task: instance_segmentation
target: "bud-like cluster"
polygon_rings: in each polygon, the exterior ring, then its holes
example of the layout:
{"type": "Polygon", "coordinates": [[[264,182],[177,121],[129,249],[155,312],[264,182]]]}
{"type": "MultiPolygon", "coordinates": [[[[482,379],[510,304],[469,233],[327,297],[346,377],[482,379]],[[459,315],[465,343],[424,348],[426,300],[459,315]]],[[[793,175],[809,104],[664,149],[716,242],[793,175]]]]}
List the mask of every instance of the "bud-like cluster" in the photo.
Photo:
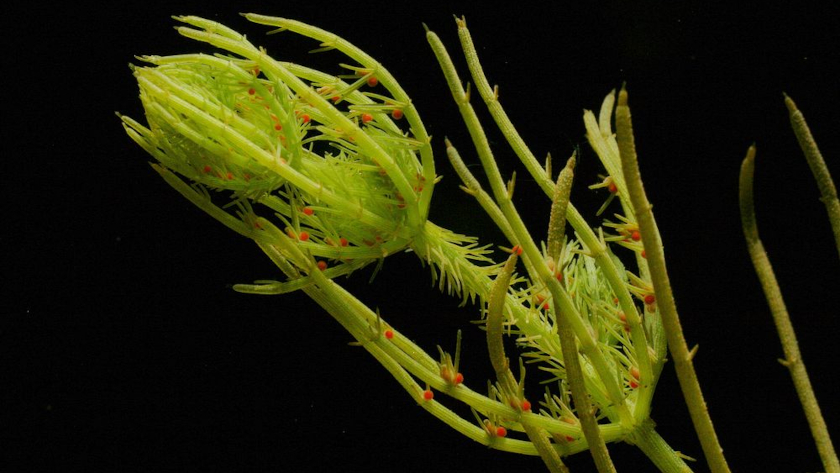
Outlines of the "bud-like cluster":
{"type": "MultiPolygon", "coordinates": [[[[360,65],[340,65],[351,74],[337,76],[271,58],[263,49],[253,46],[244,36],[216,23],[194,17],[177,18],[199,29],[179,27],[182,35],[222,48],[224,55],[193,54],[139,57],[150,65],[133,67],[148,125],[122,116],[127,133],[165,168],[204,188],[225,192],[236,202],[242,219],[256,223],[260,206],[272,212],[265,216],[282,233],[302,242],[310,255],[332,259],[340,265],[353,261],[347,272],[408,246],[424,224],[435,176],[427,135],[409,99],[383,67],[348,43],[333,45],[360,65]]],[[[290,21],[288,28],[317,39],[323,31],[290,21]]]]}

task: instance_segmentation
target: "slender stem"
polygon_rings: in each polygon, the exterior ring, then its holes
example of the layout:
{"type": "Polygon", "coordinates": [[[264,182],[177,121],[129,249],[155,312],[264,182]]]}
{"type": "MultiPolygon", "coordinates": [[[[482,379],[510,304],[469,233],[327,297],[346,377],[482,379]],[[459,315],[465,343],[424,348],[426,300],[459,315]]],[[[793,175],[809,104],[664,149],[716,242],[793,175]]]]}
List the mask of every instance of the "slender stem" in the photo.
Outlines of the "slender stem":
{"type": "Polygon", "coordinates": [[[553,194],[553,183],[550,176],[545,173],[542,167],[517,131],[498,100],[498,87],[491,89],[479,61],[477,53],[464,18],[456,19],[459,37],[467,64],[474,81],[476,89],[484,101],[498,127],[516,154],[545,193],[550,196],[553,194]]]}
{"type": "Polygon", "coordinates": [[[558,336],[564,356],[564,365],[576,410],[585,437],[589,445],[591,454],[598,470],[601,473],[616,472],[603,438],[600,434],[592,403],[585,388],[584,377],[577,354],[578,348],[574,333],[569,325],[561,321],[558,325],[558,336]]]}
{"type": "Polygon", "coordinates": [[[566,165],[559,175],[555,189],[550,215],[547,236],[547,246],[546,251],[548,256],[551,261],[556,263],[561,253],[561,249],[564,242],[565,229],[567,208],[570,201],[570,196],[574,173],[574,169],[576,162],[574,154],[568,161],[566,165]]]}
{"type": "Polygon", "coordinates": [[[770,308],[779,336],[785,356],[781,363],[790,370],[794,385],[802,405],[824,467],[827,473],[840,473],[840,464],[802,359],[793,327],[771,264],[758,234],[754,208],[753,180],[755,164],[755,144],[749,148],[741,167],[740,182],[740,204],[743,229],[749,252],[770,308]]]}
{"type": "Polygon", "coordinates": [[[668,340],[668,343],[683,394],[686,400],[692,420],[711,470],[715,472],[730,472],[729,468],[724,457],[712,423],[681,327],[665,264],[664,252],[659,233],[641,179],[635,148],[630,111],[627,101],[627,92],[623,88],[619,94],[616,112],[616,129],[618,145],[629,196],[637,217],[655,291],[656,302],[668,340]]]}
{"type": "MultiPolygon", "coordinates": [[[[488,350],[491,362],[505,396],[512,398],[520,397],[519,388],[513,375],[509,368],[509,363],[504,351],[503,336],[504,308],[512,274],[516,266],[517,256],[514,252],[509,258],[498,275],[491,291],[488,303],[488,311],[486,327],[488,350]]],[[[538,428],[524,419],[519,419],[526,433],[551,473],[569,473],[568,469],[563,463],[559,455],[548,439],[543,429],[538,428]]]]}
{"type": "Polygon", "coordinates": [[[654,422],[648,419],[641,425],[636,428],[631,436],[631,441],[635,443],[654,463],[662,472],[669,473],[690,473],[692,470],[684,461],[682,457],[670,447],[660,435],[654,429],[654,422]]]}
{"type": "MultiPolygon", "coordinates": [[[[518,299],[508,292],[506,296],[506,309],[511,320],[516,320],[517,327],[525,336],[545,338],[555,336],[552,328],[535,317],[527,317],[527,310],[518,299]]],[[[474,291],[486,300],[491,292],[494,282],[487,274],[477,274],[473,271],[464,270],[462,274],[464,287],[472,287],[474,291]]],[[[440,240],[440,233],[431,222],[427,222],[425,231],[419,234],[422,239],[427,240],[429,248],[439,248],[435,251],[446,251],[446,247],[440,240]]],[[[621,438],[627,427],[620,424],[600,424],[599,428],[606,441],[610,442],[621,438]]],[[[541,426],[552,433],[557,431],[558,422],[546,417],[541,426]]],[[[479,410],[496,413],[509,417],[514,410],[506,407],[504,412],[492,411],[483,406],[479,410]]],[[[418,254],[425,253],[423,241],[415,242],[414,247],[418,254]]],[[[564,359],[563,351],[552,351],[551,355],[555,358],[560,360],[564,359]]],[[[462,392],[460,388],[451,392],[456,397],[462,392]]],[[[466,268],[470,263],[465,262],[453,264],[461,264],[466,268]]],[[[550,351],[555,344],[551,344],[550,351]]],[[[559,421],[559,425],[565,424],[559,421]]]]}
{"type": "MultiPolygon", "coordinates": [[[[640,371],[640,383],[638,400],[634,413],[638,419],[646,418],[649,414],[656,374],[652,366],[648,352],[648,343],[639,313],[622,279],[623,271],[620,273],[606,247],[598,238],[585,220],[570,202],[567,207],[566,217],[591,255],[597,261],[618,299],[621,309],[626,315],[631,330],[630,334],[640,371]]],[[[555,186],[549,174],[543,169],[514,126],[498,100],[498,87],[491,88],[481,65],[465,19],[456,19],[458,26],[458,32],[465,58],[476,88],[499,129],[517,156],[546,195],[553,200],[555,186]]],[[[610,174],[620,176],[620,163],[616,154],[615,159],[602,159],[608,154],[598,153],[610,174]]],[[[440,59],[446,56],[438,55],[448,82],[458,79],[453,67],[450,72],[440,59]]],[[[605,105],[602,109],[602,126],[608,128],[608,113],[611,107],[605,105]]],[[[643,274],[646,264],[644,259],[636,257],[643,274]]],[[[618,178],[619,185],[623,188],[623,178],[618,178]]],[[[623,208],[630,207],[621,199],[623,208]]],[[[443,46],[432,43],[433,48],[443,46]]],[[[626,214],[632,217],[632,210],[626,214]]],[[[609,95],[607,101],[612,104],[609,95]]]]}
{"type": "MultiPolygon", "coordinates": [[[[608,450],[599,430],[592,401],[585,389],[584,377],[577,354],[577,346],[574,333],[566,323],[559,323],[558,328],[558,335],[563,352],[567,377],[584,434],[590,446],[590,451],[599,473],[607,473],[616,471],[608,450]]],[[[566,213],[570,197],[575,160],[572,156],[558,177],[551,209],[548,236],[548,255],[551,261],[557,261],[560,252],[566,219],[566,213]]]]}
{"type": "Polygon", "coordinates": [[[791,98],[785,95],[785,102],[788,109],[793,130],[814,176],[821,194],[821,199],[825,205],[835,238],[838,254],[840,254],[840,203],[836,188],[823,158],[812,135],[803,115],[791,98]]]}
{"type": "Polygon", "coordinates": [[[586,326],[567,292],[561,287],[546,263],[511,201],[486,137],[476,114],[469,102],[469,94],[463,88],[448,53],[439,38],[432,32],[427,32],[427,38],[441,66],[453,97],[458,105],[490,184],[493,195],[516,238],[516,243],[521,246],[525,258],[534,266],[537,274],[532,274],[532,279],[544,283],[558,305],[559,323],[569,323],[580,341],[582,349],[591,362],[605,388],[616,414],[625,428],[632,428],[635,421],[626,404],[615,374],[609,367],[604,354],[599,350],[596,342],[586,326]]]}

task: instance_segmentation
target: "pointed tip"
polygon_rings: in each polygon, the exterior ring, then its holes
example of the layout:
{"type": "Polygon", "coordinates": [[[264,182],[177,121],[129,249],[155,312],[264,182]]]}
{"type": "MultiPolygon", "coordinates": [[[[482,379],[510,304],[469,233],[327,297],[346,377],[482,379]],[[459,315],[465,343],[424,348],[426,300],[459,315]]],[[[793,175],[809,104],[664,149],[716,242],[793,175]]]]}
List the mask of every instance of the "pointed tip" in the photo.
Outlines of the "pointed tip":
{"type": "Polygon", "coordinates": [[[449,137],[444,137],[444,141],[447,148],[452,148],[453,146],[451,142],[448,138],[449,137]]]}
{"type": "Polygon", "coordinates": [[[792,98],[785,93],[783,93],[785,104],[791,114],[797,112],[798,108],[792,98]]]}
{"type": "Polygon", "coordinates": [[[756,150],[757,152],[756,144],[754,141],[748,148],[746,156],[744,160],[746,162],[751,162],[755,160],[756,150]]]}
{"type": "Polygon", "coordinates": [[[576,150],[568,160],[567,159],[566,168],[571,171],[575,168],[577,160],[576,158],[577,154],[576,150]]]}
{"type": "Polygon", "coordinates": [[[623,82],[620,90],[618,96],[618,106],[627,106],[628,98],[628,94],[626,88],[626,82],[623,82]]]}
{"type": "Polygon", "coordinates": [[[423,26],[424,30],[426,33],[430,33],[431,31],[428,26],[425,22],[421,22],[422,26],[423,26]]]}

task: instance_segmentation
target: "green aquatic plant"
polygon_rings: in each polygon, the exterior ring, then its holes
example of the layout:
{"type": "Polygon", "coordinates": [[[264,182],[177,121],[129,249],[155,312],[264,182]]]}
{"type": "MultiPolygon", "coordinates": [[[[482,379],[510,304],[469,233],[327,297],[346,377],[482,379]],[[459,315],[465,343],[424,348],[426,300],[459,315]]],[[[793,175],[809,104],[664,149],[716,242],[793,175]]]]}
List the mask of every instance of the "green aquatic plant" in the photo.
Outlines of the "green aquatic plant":
{"type": "MultiPolygon", "coordinates": [[[[799,349],[795,333],[769,259],[758,234],[753,198],[753,178],[755,170],[756,146],[751,145],[741,167],[739,187],[742,225],[749,253],[764,292],[779,335],[785,357],[779,361],[790,371],[796,391],[802,405],[824,467],[827,472],[840,472],[840,464],[815,395],[799,349]]],[[[840,201],[835,187],[822,156],[802,114],[791,98],[785,95],[785,102],[790,114],[791,125],[817,183],[831,223],[839,255],[840,253],[840,201]]]]}
{"type": "Polygon", "coordinates": [[[621,208],[593,229],[570,201],[575,162],[574,154],[555,178],[550,159],[540,165],[516,131],[484,76],[465,22],[458,20],[459,35],[476,90],[522,163],[552,204],[545,240],[534,240],[512,202],[516,175],[505,181],[494,160],[489,142],[443,44],[432,31],[426,34],[467,127],[491,189],[485,190],[468,168],[453,143],[446,141],[446,153],[467,194],[475,198],[507,238],[508,261],[495,263],[489,247],[434,224],[427,217],[437,176],[430,137],[407,93],[381,64],[339,36],[296,21],[247,13],[248,20],[316,39],[321,50],[334,49],[346,55],[345,75],[334,75],[274,58],[240,34],[216,22],[196,17],[179,17],[178,33],[218,48],[219,53],[139,57],[144,64],[132,66],[148,123],[120,116],[127,134],[158,161],[152,165],[165,181],[201,209],[240,234],[254,240],[286,277],[235,286],[236,291],[258,294],[282,294],[300,289],[332,315],[400,384],[419,405],[463,435],[495,449],[541,457],[550,471],[567,471],[561,457],[590,449],[599,471],[615,471],[605,444],[624,440],[638,446],[663,471],[690,471],[684,456],[672,450],[658,434],[650,417],[652,397],[669,349],[707,459],[713,471],[728,471],[706,409],[671,295],[660,237],[638,173],[627,91],[607,94],[598,114],[585,112],[586,136],[609,176],[593,188],[606,188],[621,208]],[[497,378],[481,393],[468,386],[459,370],[460,338],[453,356],[440,348],[438,360],[427,354],[406,335],[335,282],[336,277],[349,274],[401,251],[412,251],[431,269],[439,288],[461,298],[463,303],[479,301],[491,362],[497,378]],[[525,391],[525,362],[550,375],[542,392],[525,391]],[[518,361],[512,363],[501,342],[507,334],[523,349],[518,361]],[[475,419],[461,417],[447,405],[458,400],[470,407],[475,419]]]}

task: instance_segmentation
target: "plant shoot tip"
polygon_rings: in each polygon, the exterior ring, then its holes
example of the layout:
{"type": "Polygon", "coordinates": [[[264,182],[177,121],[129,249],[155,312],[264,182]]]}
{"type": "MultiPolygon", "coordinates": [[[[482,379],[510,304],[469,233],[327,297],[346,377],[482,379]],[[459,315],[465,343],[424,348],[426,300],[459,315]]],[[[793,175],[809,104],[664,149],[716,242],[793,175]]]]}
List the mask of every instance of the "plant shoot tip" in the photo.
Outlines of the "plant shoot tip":
{"type": "Polygon", "coordinates": [[[788,95],[783,93],[786,106],[791,114],[796,112],[799,110],[798,109],[794,101],[788,95]]]}
{"type": "Polygon", "coordinates": [[[617,106],[627,106],[628,104],[628,94],[623,84],[622,87],[619,93],[618,98],[617,106]]]}

